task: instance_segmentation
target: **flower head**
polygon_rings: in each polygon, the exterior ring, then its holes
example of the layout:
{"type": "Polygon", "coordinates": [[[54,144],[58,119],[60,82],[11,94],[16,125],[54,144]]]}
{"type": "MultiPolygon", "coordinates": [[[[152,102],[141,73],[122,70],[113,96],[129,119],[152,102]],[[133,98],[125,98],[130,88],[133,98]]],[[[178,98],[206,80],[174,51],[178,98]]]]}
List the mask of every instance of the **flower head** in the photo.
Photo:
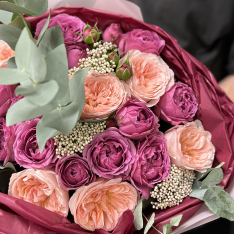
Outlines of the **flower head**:
{"type": "Polygon", "coordinates": [[[15,53],[5,41],[1,40],[0,41],[0,68],[7,68],[7,63],[10,58],[15,56],[15,53]]]}

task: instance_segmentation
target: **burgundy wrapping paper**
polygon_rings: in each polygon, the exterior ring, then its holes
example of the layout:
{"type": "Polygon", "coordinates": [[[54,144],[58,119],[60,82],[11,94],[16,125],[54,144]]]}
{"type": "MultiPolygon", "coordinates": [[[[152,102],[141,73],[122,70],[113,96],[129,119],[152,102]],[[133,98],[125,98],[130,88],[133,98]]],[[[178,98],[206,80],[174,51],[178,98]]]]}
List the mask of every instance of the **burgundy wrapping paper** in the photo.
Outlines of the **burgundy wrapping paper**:
{"type": "MultiPolygon", "coordinates": [[[[216,149],[216,154],[214,164],[215,166],[222,162],[226,162],[223,167],[224,177],[220,185],[226,187],[229,185],[233,176],[234,160],[234,105],[219,87],[214,77],[207,68],[179,46],[176,40],[160,28],[156,26],[147,24],[127,16],[96,10],[80,7],[63,7],[52,10],[52,16],[63,13],[78,16],[84,21],[92,25],[98,20],[98,27],[103,30],[111,23],[120,23],[124,33],[139,28],[146,30],[151,30],[157,32],[165,41],[165,47],[161,54],[162,57],[169,66],[175,73],[176,80],[186,83],[194,90],[199,106],[198,112],[196,117],[201,120],[205,129],[211,132],[212,136],[212,142],[216,149]]],[[[71,224],[67,219],[63,217],[41,208],[9,196],[0,193],[0,230],[4,233],[12,233],[7,230],[7,227],[11,228],[12,218],[17,224],[17,229],[31,231],[26,233],[43,233],[60,233],[77,233],[82,234],[91,232],[81,229],[77,224],[71,224]]],[[[184,214],[180,224],[184,223],[187,220],[198,210],[203,201],[188,197],[179,205],[165,210],[156,211],[155,220],[154,224],[161,232],[163,225],[169,223],[171,218],[177,215],[184,214]]],[[[134,227],[132,223],[133,217],[130,211],[126,211],[122,217],[113,234],[118,234],[143,233],[143,231],[134,231],[134,227]]],[[[37,23],[48,16],[48,11],[45,15],[38,17],[27,17],[34,31],[37,23]]],[[[93,233],[100,234],[106,234],[107,232],[101,230],[97,230],[93,233]]],[[[148,233],[155,234],[155,230],[151,229],[148,233]]]]}

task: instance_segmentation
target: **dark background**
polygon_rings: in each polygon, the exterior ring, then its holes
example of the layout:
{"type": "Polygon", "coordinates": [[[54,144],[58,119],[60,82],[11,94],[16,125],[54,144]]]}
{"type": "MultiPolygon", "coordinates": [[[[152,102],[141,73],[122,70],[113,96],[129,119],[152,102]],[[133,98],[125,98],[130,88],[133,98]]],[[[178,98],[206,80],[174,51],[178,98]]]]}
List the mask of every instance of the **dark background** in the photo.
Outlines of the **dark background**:
{"type": "MultiPolygon", "coordinates": [[[[141,9],[143,16],[145,22],[159,26],[176,39],[177,39],[179,45],[190,53],[209,68],[216,78],[217,81],[219,81],[228,75],[234,74],[234,0],[128,0],[138,5],[141,9]]],[[[184,233],[182,234],[195,234],[199,233],[204,234],[234,234],[234,223],[224,219],[220,218],[184,233]]]]}

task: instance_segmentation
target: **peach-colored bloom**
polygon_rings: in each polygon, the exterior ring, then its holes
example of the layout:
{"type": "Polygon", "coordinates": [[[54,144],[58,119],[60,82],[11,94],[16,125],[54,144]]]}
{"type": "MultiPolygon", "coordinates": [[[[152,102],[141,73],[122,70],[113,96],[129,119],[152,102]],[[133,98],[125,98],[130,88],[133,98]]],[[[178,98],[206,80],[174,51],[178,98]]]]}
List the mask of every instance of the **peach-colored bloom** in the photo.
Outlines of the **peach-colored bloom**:
{"type": "Polygon", "coordinates": [[[63,189],[59,187],[57,180],[57,176],[55,172],[51,171],[46,171],[31,169],[27,169],[25,170],[11,175],[8,193],[9,195],[26,201],[39,206],[66,217],[68,214],[68,207],[69,197],[68,192],[63,189]]]}
{"type": "Polygon", "coordinates": [[[10,58],[16,55],[15,54],[15,53],[10,47],[7,43],[2,40],[0,40],[0,68],[7,68],[7,63],[10,58]]]}
{"type": "Polygon", "coordinates": [[[133,186],[126,182],[121,182],[121,178],[109,180],[104,179],[100,179],[96,182],[91,183],[90,185],[81,187],[74,193],[69,202],[70,211],[74,217],[75,223],[79,224],[83,228],[92,231],[96,229],[103,229],[107,231],[110,231],[114,229],[124,211],[130,209],[132,212],[137,204],[139,195],[137,190],[133,186]]]}
{"type": "MultiPolygon", "coordinates": [[[[128,54],[129,54],[129,60],[132,66],[133,75],[129,80],[125,81],[128,85],[131,91],[132,96],[146,103],[148,107],[155,106],[153,105],[157,104],[160,98],[165,92],[169,90],[174,83],[174,73],[162,59],[161,57],[154,54],[147,53],[141,52],[138,50],[130,50],[128,54]]],[[[119,61],[120,63],[126,61],[127,55],[119,61]]]]}
{"type": "Polygon", "coordinates": [[[204,130],[203,126],[200,120],[196,120],[195,122],[191,122],[184,125],[179,125],[170,129],[164,134],[167,139],[167,148],[168,154],[171,158],[171,162],[175,164],[178,167],[186,169],[195,170],[201,172],[205,172],[209,168],[211,168],[214,158],[215,148],[211,142],[211,133],[204,130]]]}
{"type": "Polygon", "coordinates": [[[80,119],[92,119],[105,118],[112,114],[113,112],[117,110],[120,105],[126,100],[127,93],[124,86],[120,81],[113,73],[100,74],[96,72],[92,71],[85,77],[85,91],[86,101],[84,109],[80,119]]]}

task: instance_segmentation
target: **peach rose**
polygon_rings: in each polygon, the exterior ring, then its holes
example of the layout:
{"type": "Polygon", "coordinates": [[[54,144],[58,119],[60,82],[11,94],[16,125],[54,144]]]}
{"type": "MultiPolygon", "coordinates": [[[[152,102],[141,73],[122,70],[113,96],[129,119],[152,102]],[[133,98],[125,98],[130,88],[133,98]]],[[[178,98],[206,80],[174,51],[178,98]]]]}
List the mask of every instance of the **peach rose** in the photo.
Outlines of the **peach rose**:
{"type": "MultiPolygon", "coordinates": [[[[132,96],[146,103],[148,107],[155,106],[153,105],[157,104],[160,98],[165,92],[169,90],[174,83],[174,73],[162,59],[161,57],[154,54],[141,52],[138,50],[130,50],[128,54],[129,54],[129,60],[132,66],[133,76],[125,82],[129,87],[131,91],[132,96]]],[[[127,55],[119,61],[121,63],[125,61],[127,57],[127,55]]]]}
{"type": "Polygon", "coordinates": [[[10,47],[7,43],[2,40],[0,40],[0,68],[7,68],[7,63],[10,58],[16,55],[15,54],[15,53],[10,47]]]}
{"type": "Polygon", "coordinates": [[[120,82],[120,80],[112,73],[100,74],[96,72],[92,71],[85,77],[85,91],[86,101],[84,109],[80,119],[90,119],[105,118],[107,117],[117,110],[120,105],[126,100],[127,93],[125,90],[124,84],[120,82]]]}
{"type": "Polygon", "coordinates": [[[129,210],[133,211],[137,204],[139,195],[137,190],[133,186],[126,182],[121,182],[121,178],[109,180],[103,179],[99,179],[98,181],[94,182],[87,186],[84,186],[80,188],[74,193],[69,202],[70,211],[74,217],[75,223],[79,224],[83,228],[87,230],[93,231],[96,229],[103,229],[107,231],[110,231],[114,229],[124,211],[129,210]]]}
{"type": "Polygon", "coordinates": [[[211,142],[211,133],[204,130],[203,126],[200,120],[196,120],[195,122],[191,122],[184,125],[179,125],[170,129],[164,134],[167,139],[167,148],[168,154],[171,158],[171,163],[175,164],[178,167],[191,170],[195,170],[201,172],[205,172],[209,168],[211,168],[214,158],[215,148],[211,142]]]}
{"type": "Polygon", "coordinates": [[[8,195],[21,199],[41,207],[61,215],[65,217],[68,215],[68,207],[69,197],[68,192],[63,189],[59,187],[57,180],[57,176],[55,172],[51,171],[46,171],[31,169],[24,169],[26,170],[16,173],[11,176],[9,186],[8,195]]]}

